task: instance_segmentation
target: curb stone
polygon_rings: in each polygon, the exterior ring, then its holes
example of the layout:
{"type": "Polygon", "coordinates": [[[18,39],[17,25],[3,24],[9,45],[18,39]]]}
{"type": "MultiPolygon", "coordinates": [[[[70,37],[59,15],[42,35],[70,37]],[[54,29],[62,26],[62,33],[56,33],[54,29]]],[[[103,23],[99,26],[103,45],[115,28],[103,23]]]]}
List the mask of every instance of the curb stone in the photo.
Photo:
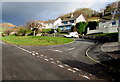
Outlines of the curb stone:
{"type": "Polygon", "coordinates": [[[99,63],[99,64],[108,68],[111,70],[118,70],[116,71],[120,72],[120,69],[115,68],[104,64],[97,60],[96,60],[90,56],[89,57],[88,51],[93,47],[98,44],[98,40],[94,45],[91,46],[86,50],[85,55],[87,57],[91,60],[97,63],[99,63]]]}

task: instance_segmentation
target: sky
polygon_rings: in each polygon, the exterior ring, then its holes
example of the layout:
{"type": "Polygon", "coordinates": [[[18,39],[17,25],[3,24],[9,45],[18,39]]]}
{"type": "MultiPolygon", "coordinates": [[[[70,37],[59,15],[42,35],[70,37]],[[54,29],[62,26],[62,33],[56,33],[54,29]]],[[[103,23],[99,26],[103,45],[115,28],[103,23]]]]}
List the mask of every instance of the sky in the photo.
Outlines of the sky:
{"type": "Polygon", "coordinates": [[[15,25],[23,25],[27,23],[28,21],[35,20],[41,20],[45,21],[47,20],[56,18],[61,15],[71,12],[75,11],[78,8],[91,8],[97,11],[101,11],[99,10],[102,9],[108,4],[117,0],[108,0],[110,1],[106,0],[80,0],[75,2],[75,0],[68,1],[64,0],[63,2],[57,1],[59,2],[52,0],[54,1],[50,1],[50,0],[45,2],[45,0],[40,2],[35,0],[29,0],[29,2],[25,0],[23,1],[25,2],[21,2],[18,0],[18,2],[7,0],[6,0],[1,3],[3,4],[0,3],[1,6],[2,4],[2,12],[0,15],[2,14],[2,22],[6,22],[11,23],[15,25]]]}

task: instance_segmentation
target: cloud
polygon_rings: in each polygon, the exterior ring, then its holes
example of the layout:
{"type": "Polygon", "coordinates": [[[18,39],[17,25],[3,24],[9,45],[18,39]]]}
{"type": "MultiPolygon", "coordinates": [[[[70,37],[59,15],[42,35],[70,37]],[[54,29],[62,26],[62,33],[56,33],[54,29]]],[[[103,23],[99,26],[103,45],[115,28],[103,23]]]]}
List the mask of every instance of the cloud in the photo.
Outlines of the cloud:
{"type": "Polygon", "coordinates": [[[117,0],[3,0],[3,2],[112,2],[117,0]]]}
{"type": "Polygon", "coordinates": [[[2,5],[2,13],[3,21],[9,22],[15,24],[19,25],[20,24],[25,24],[27,21],[35,19],[42,20],[46,20],[55,18],[61,15],[62,14],[64,14],[75,11],[78,8],[82,8],[86,7],[87,8],[91,8],[97,10],[99,10],[107,4],[109,2],[99,2],[99,5],[98,2],[99,1],[101,0],[90,0],[85,2],[81,1],[82,2],[3,2],[2,5]]]}

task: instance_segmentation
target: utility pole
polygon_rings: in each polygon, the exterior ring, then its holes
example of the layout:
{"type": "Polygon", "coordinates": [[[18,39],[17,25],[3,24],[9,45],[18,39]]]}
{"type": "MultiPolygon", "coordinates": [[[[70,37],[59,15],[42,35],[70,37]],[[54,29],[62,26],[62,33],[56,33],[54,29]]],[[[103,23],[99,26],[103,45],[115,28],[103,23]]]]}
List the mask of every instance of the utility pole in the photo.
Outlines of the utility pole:
{"type": "MultiPolygon", "coordinates": [[[[119,15],[120,13],[118,13],[118,21],[119,23],[118,23],[118,42],[120,42],[120,15],[119,15]]],[[[118,1],[118,12],[120,10],[120,1],[118,1]]],[[[119,44],[120,44],[120,43],[119,44]]]]}

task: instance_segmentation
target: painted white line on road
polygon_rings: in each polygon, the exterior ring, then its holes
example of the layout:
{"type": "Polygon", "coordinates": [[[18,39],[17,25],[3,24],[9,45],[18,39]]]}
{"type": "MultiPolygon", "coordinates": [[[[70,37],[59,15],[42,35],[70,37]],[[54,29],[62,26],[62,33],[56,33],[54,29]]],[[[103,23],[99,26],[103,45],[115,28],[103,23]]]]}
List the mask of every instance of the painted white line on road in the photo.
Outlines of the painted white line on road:
{"type": "Polygon", "coordinates": [[[33,53],[29,51],[28,53],[33,53]]]}
{"type": "Polygon", "coordinates": [[[53,60],[53,58],[50,58],[50,60],[53,60]]]}
{"type": "Polygon", "coordinates": [[[25,52],[30,52],[28,50],[25,52]]]}
{"type": "Polygon", "coordinates": [[[75,73],[76,71],[73,70],[69,68],[67,70],[75,73]]]}
{"type": "Polygon", "coordinates": [[[57,50],[51,50],[57,52],[61,52],[63,51],[57,50]]]}
{"type": "Polygon", "coordinates": [[[58,65],[59,67],[64,68],[64,66],[60,65],[58,65]]]}
{"type": "Polygon", "coordinates": [[[52,61],[51,63],[53,64],[57,64],[56,63],[52,61]]]}
{"type": "Polygon", "coordinates": [[[35,56],[35,53],[30,53],[34,56],[35,56]]]}
{"type": "Polygon", "coordinates": [[[38,55],[40,53],[34,53],[38,55]]]}
{"type": "Polygon", "coordinates": [[[57,63],[60,63],[60,61],[57,61],[57,63]]]}
{"type": "Polygon", "coordinates": [[[48,59],[44,59],[46,61],[50,61],[48,59]]]}
{"type": "Polygon", "coordinates": [[[42,54],[41,56],[43,56],[42,54]]]}
{"type": "Polygon", "coordinates": [[[70,66],[66,64],[65,64],[64,65],[68,67],[70,66]]]}
{"type": "Polygon", "coordinates": [[[90,79],[88,76],[84,75],[82,76],[85,77],[85,78],[90,79]]]}
{"type": "Polygon", "coordinates": [[[72,68],[75,70],[79,71],[79,69],[77,68],[72,68]]]}
{"type": "Polygon", "coordinates": [[[75,47],[73,48],[68,49],[69,51],[75,49],[75,47]]]}

